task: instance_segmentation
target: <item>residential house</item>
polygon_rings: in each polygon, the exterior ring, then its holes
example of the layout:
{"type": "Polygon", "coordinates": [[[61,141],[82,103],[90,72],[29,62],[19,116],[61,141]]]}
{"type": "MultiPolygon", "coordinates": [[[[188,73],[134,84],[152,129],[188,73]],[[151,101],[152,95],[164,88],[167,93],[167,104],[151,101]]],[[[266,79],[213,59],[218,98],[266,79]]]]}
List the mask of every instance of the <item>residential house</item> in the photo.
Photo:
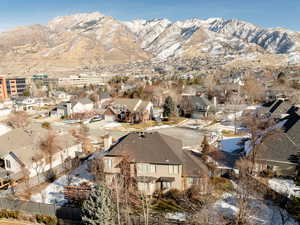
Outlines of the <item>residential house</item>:
{"type": "Polygon", "coordinates": [[[161,121],[163,117],[163,108],[161,107],[153,107],[153,111],[152,116],[153,120],[157,121],[161,121]]]}
{"type": "Polygon", "coordinates": [[[199,184],[210,175],[208,169],[197,154],[191,151],[183,150],[182,145],[182,141],[169,136],[155,132],[153,133],[131,133],[124,137],[115,145],[111,147],[104,157],[104,169],[107,183],[110,184],[115,176],[121,173],[121,163],[125,160],[130,163],[130,176],[137,181],[138,189],[150,195],[157,190],[167,190],[174,188],[181,190],[187,189],[194,184],[199,184]]]}
{"type": "Polygon", "coordinates": [[[216,99],[214,104],[210,101],[204,96],[183,96],[180,105],[180,113],[181,115],[193,118],[199,118],[213,114],[216,110],[216,99]]]}
{"type": "Polygon", "coordinates": [[[104,112],[103,114],[104,116],[104,120],[110,122],[116,121],[118,118],[118,113],[120,112],[115,111],[112,107],[108,107],[104,112]]]}
{"type": "Polygon", "coordinates": [[[184,89],[182,92],[182,96],[194,96],[199,95],[199,96],[205,93],[206,92],[206,88],[202,87],[204,86],[198,85],[190,85],[185,88],[184,89]]]}
{"type": "Polygon", "coordinates": [[[106,92],[101,92],[99,95],[98,107],[100,108],[104,108],[106,104],[110,104],[109,103],[112,99],[112,95],[111,97],[110,93],[106,92]]]}
{"type": "Polygon", "coordinates": [[[33,110],[33,108],[37,106],[37,103],[35,98],[25,97],[19,97],[15,99],[15,104],[14,106],[16,111],[28,111],[33,110]]]}
{"type": "Polygon", "coordinates": [[[78,153],[82,152],[82,148],[81,144],[77,142],[75,138],[69,134],[52,130],[57,134],[55,141],[60,147],[55,153],[53,151],[52,160],[49,160],[50,157],[41,150],[39,145],[40,141],[47,136],[49,130],[46,129],[36,125],[31,127],[14,129],[0,136],[0,167],[13,177],[21,178],[26,169],[28,177],[33,177],[38,174],[43,173],[64,163],[66,160],[75,158],[78,153]]]}
{"type": "Polygon", "coordinates": [[[8,100],[5,101],[1,102],[0,103],[0,117],[2,116],[6,116],[10,114],[12,112],[13,106],[13,102],[8,100]]]}
{"type": "Polygon", "coordinates": [[[300,116],[298,112],[294,112],[288,116],[283,119],[280,123],[283,123],[282,128],[282,132],[278,132],[266,138],[262,143],[257,154],[258,170],[265,170],[269,169],[278,175],[296,175],[296,168],[298,164],[298,155],[300,148],[300,116]]]}
{"type": "Polygon", "coordinates": [[[82,98],[80,99],[72,104],[72,113],[83,113],[92,111],[94,108],[94,104],[90,99],[86,98],[82,98]]]}
{"type": "Polygon", "coordinates": [[[220,84],[231,84],[244,85],[244,74],[242,73],[234,73],[236,74],[231,74],[227,76],[223,77],[219,80],[220,82],[220,84]]]}
{"type": "Polygon", "coordinates": [[[14,107],[16,111],[27,111],[34,110],[34,109],[43,107],[46,105],[50,105],[53,103],[49,101],[51,100],[47,98],[40,98],[22,97],[17,97],[19,98],[15,98],[14,103],[15,101],[14,107]]]}
{"type": "Polygon", "coordinates": [[[136,90],[137,90],[137,89],[136,85],[124,84],[122,84],[121,87],[121,92],[125,93],[128,92],[132,92],[136,90]]]}
{"type": "Polygon", "coordinates": [[[108,108],[110,108],[106,111],[105,115],[109,115],[104,117],[111,120],[112,118],[111,114],[114,114],[114,119],[119,121],[132,122],[136,123],[137,122],[144,122],[150,120],[152,117],[153,108],[153,104],[149,101],[145,101],[140,99],[134,99],[120,98],[112,101],[112,102],[108,108]]]}
{"type": "Polygon", "coordinates": [[[55,118],[59,119],[69,117],[72,113],[72,103],[68,102],[64,102],[62,103],[61,103],[54,108],[49,112],[49,116],[55,118]]]}
{"type": "Polygon", "coordinates": [[[272,102],[264,105],[264,107],[260,109],[260,113],[264,114],[268,116],[271,116],[278,119],[282,118],[288,115],[289,113],[289,109],[291,108],[291,104],[290,102],[283,99],[279,99],[277,100],[272,102]]]}
{"type": "Polygon", "coordinates": [[[49,112],[49,116],[52,117],[60,119],[61,118],[65,118],[77,113],[87,113],[91,112],[94,108],[94,104],[90,99],[86,98],[82,98],[77,101],[69,102],[63,102],[59,104],[49,112]]]}
{"type": "Polygon", "coordinates": [[[51,95],[58,101],[60,102],[65,101],[70,101],[71,97],[72,96],[66,93],[67,92],[59,91],[52,91],[51,95]]]}

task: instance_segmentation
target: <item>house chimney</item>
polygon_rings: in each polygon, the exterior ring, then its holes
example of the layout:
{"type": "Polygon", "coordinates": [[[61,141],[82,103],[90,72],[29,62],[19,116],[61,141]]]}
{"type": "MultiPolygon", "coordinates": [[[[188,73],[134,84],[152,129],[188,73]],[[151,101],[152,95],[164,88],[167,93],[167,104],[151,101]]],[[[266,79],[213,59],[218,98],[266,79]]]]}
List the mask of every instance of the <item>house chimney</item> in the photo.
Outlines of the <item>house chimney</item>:
{"type": "Polygon", "coordinates": [[[104,150],[107,151],[112,145],[112,136],[108,134],[109,135],[105,135],[104,138],[104,150]]]}

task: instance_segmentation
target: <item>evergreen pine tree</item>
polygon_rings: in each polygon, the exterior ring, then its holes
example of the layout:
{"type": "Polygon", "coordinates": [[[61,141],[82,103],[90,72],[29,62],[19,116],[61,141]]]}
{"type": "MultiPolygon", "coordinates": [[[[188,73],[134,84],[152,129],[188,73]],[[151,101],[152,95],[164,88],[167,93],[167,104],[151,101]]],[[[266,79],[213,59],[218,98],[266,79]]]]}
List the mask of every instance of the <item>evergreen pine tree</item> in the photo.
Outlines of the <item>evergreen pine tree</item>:
{"type": "Polygon", "coordinates": [[[164,117],[167,117],[171,116],[175,109],[175,106],[173,100],[169,95],[165,100],[165,102],[163,106],[163,111],[164,109],[163,113],[164,117]]]}
{"type": "Polygon", "coordinates": [[[109,189],[105,186],[101,184],[102,185],[97,185],[95,188],[92,192],[88,200],[84,201],[82,209],[82,220],[83,224],[88,225],[115,225],[116,217],[116,207],[114,203],[112,201],[112,193],[110,189],[109,189]]]}

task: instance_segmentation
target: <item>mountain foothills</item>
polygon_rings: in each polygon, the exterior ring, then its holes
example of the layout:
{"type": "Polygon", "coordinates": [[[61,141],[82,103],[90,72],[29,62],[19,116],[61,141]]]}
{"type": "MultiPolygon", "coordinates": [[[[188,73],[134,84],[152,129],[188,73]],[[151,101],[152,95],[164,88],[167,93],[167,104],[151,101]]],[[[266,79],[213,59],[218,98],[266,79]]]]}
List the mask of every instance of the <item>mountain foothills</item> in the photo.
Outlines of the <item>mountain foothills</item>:
{"type": "Polygon", "coordinates": [[[227,20],[219,18],[212,18],[205,20],[195,18],[183,21],[172,22],[166,19],[155,19],[150,21],[138,20],[128,22],[120,21],[97,12],[88,14],[79,14],[55,18],[46,25],[34,25],[22,27],[0,33],[0,73],[30,73],[48,71],[54,72],[65,71],[83,68],[93,68],[133,62],[140,62],[152,60],[159,61],[164,61],[171,58],[218,57],[227,58],[234,65],[257,63],[282,66],[300,64],[300,33],[282,28],[275,28],[267,29],[239,20],[227,20]]]}

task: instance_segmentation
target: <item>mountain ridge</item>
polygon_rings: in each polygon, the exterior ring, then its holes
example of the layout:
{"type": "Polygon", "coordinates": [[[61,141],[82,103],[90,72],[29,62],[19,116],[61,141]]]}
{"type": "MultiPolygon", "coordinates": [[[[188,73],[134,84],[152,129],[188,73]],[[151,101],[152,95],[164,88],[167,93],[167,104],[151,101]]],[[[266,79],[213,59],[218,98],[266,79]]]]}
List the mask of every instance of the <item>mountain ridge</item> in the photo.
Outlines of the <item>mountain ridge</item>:
{"type": "Polygon", "coordinates": [[[66,71],[86,67],[91,69],[100,66],[137,62],[154,59],[159,60],[165,60],[171,57],[193,57],[204,56],[231,57],[235,60],[250,60],[267,55],[278,55],[282,64],[300,64],[300,32],[282,28],[264,28],[251,23],[235,19],[212,18],[204,19],[194,18],[173,22],[165,18],[148,20],[141,19],[130,21],[120,21],[110,16],[104,15],[98,12],[93,13],[85,13],[56,17],[44,25],[37,24],[28,26],[18,27],[14,29],[0,32],[0,73],[7,73],[36,73],[50,71],[66,71]]]}

